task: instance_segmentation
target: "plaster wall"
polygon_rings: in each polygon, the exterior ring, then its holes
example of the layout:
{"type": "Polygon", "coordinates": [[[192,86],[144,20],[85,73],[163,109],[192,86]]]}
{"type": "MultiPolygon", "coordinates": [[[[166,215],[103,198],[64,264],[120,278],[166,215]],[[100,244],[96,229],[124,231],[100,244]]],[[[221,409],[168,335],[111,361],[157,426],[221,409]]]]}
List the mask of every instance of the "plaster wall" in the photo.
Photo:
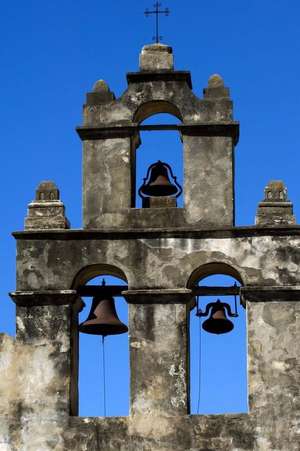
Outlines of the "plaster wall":
{"type": "Polygon", "coordinates": [[[234,224],[234,197],[233,193],[234,187],[233,169],[234,153],[234,149],[232,139],[228,137],[213,137],[183,136],[184,150],[185,157],[184,162],[184,176],[185,184],[184,191],[185,195],[186,219],[187,223],[191,224],[199,222],[207,225],[218,224],[219,226],[226,225],[230,226],[234,224]]]}
{"type": "Polygon", "coordinates": [[[0,353],[2,373],[0,392],[5,400],[2,413],[1,440],[9,450],[122,450],[126,451],[149,450],[187,451],[214,450],[297,451],[299,441],[299,355],[297,348],[297,337],[299,333],[299,307],[297,299],[299,280],[299,238],[295,227],[288,229],[264,230],[261,237],[252,229],[239,231],[245,236],[226,237],[225,231],[211,232],[190,232],[194,237],[184,238],[175,233],[161,231],[159,237],[143,236],[127,237],[111,232],[108,240],[98,232],[27,232],[18,237],[18,290],[22,290],[31,299],[30,305],[17,307],[17,342],[3,335],[2,342],[7,351],[0,353]],[[249,384],[250,414],[198,416],[189,414],[188,333],[188,282],[198,269],[204,268],[211,263],[225,273],[230,267],[239,273],[246,289],[244,298],[248,312],[249,384]],[[72,343],[71,325],[74,321],[74,300],[69,299],[72,288],[97,272],[116,274],[117,269],[128,278],[129,291],[125,296],[129,303],[130,319],[129,323],[131,366],[131,416],[124,418],[80,418],[69,414],[76,411],[76,391],[70,382],[77,363],[71,351],[72,343]],[[275,287],[295,289],[292,301],[285,296],[278,299],[275,287]],[[263,295],[247,294],[251,287],[263,287],[274,293],[274,300],[270,294],[263,295]],[[18,380],[17,392],[8,387],[12,380],[18,380]],[[53,305],[33,306],[41,301],[40,296],[46,296],[44,303],[53,305]],[[10,416],[5,408],[8,404],[14,407],[10,416]]]}
{"type": "Polygon", "coordinates": [[[96,228],[106,223],[103,214],[112,212],[116,213],[132,206],[131,171],[131,142],[130,138],[114,138],[116,139],[90,140],[84,142],[83,151],[83,221],[86,228],[96,228]]]}
{"type": "Polygon", "coordinates": [[[125,234],[121,235],[112,231],[104,234],[74,232],[72,240],[69,232],[22,234],[27,239],[18,240],[17,290],[62,289],[71,289],[76,281],[76,275],[85,268],[96,265],[96,272],[101,270],[101,264],[119,268],[125,274],[130,288],[185,288],[192,273],[199,267],[212,262],[220,263],[220,273],[225,264],[236,269],[245,285],[297,285],[300,281],[300,253],[299,248],[300,236],[285,231],[277,231],[275,236],[269,235],[267,230],[262,237],[251,231],[243,231],[244,237],[223,237],[215,238],[212,232],[209,237],[201,238],[201,234],[191,232],[194,238],[176,237],[176,233],[162,233],[157,237],[152,237],[148,234],[138,233],[131,237],[125,234]]]}

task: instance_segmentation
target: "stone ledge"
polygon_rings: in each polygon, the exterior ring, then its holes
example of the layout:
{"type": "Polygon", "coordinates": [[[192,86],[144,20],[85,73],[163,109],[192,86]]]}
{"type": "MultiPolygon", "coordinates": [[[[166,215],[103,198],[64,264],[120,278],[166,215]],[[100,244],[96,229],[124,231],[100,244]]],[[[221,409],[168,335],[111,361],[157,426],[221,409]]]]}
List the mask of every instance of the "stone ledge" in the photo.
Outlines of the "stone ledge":
{"type": "Polygon", "coordinates": [[[191,124],[179,124],[151,126],[141,126],[137,124],[131,125],[125,124],[106,125],[94,127],[88,126],[79,126],[75,128],[81,140],[92,140],[114,138],[123,138],[135,136],[139,131],[146,130],[176,130],[182,134],[191,136],[224,137],[232,137],[235,146],[239,139],[239,122],[235,121],[221,121],[219,122],[206,122],[191,124]]]}
{"type": "Polygon", "coordinates": [[[40,291],[17,291],[9,293],[10,296],[17,306],[24,306],[28,307],[35,306],[60,305],[69,305],[76,304],[77,300],[80,308],[83,303],[77,294],[76,290],[42,290],[40,291]]]}
{"type": "Polygon", "coordinates": [[[241,299],[245,302],[300,302],[300,285],[290,285],[288,286],[247,286],[241,287],[241,299]]]}
{"type": "Polygon", "coordinates": [[[300,236],[300,225],[273,225],[271,226],[264,226],[218,227],[204,228],[196,227],[170,227],[142,228],[122,227],[116,228],[94,229],[45,230],[27,231],[17,231],[12,233],[15,239],[20,240],[44,240],[48,239],[57,240],[89,240],[93,239],[97,240],[108,239],[124,240],[135,239],[178,238],[188,239],[225,238],[235,238],[269,236],[300,236]]]}
{"type": "Polygon", "coordinates": [[[155,81],[174,82],[183,82],[187,83],[188,87],[192,89],[191,75],[189,71],[175,71],[168,69],[156,71],[151,71],[131,72],[127,73],[127,80],[128,84],[137,83],[142,83],[155,81]]]}
{"type": "Polygon", "coordinates": [[[160,449],[176,451],[191,450],[206,450],[210,449],[228,451],[233,449],[242,449],[248,451],[255,449],[256,437],[254,418],[247,414],[194,415],[162,416],[153,413],[145,416],[114,417],[110,418],[96,417],[70,417],[69,425],[64,434],[64,442],[67,449],[81,450],[88,443],[97,443],[97,446],[88,448],[93,450],[100,449],[119,449],[123,451],[151,450],[156,451],[160,449]]]}

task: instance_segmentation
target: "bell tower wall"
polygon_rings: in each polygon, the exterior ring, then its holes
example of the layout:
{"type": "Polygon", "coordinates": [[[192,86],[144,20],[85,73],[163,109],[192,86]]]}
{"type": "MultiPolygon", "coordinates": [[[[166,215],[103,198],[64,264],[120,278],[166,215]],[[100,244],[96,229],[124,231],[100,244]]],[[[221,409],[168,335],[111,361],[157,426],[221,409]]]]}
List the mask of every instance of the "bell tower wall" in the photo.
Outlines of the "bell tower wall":
{"type": "Polygon", "coordinates": [[[83,149],[83,222],[85,227],[91,229],[100,227],[104,225],[113,226],[117,225],[119,215],[124,215],[124,211],[128,212],[132,205],[133,201],[134,192],[132,180],[132,165],[134,165],[132,154],[131,137],[112,137],[110,138],[91,139],[84,141],[83,149]]]}
{"type": "MultiPolygon", "coordinates": [[[[13,401],[20,414],[18,421],[5,418],[11,431],[10,441],[21,448],[32,440],[36,449],[51,450],[56,442],[59,449],[80,451],[87,446],[96,451],[106,449],[135,451],[141,449],[183,451],[201,448],[231,451],[239,448],[249,451],[298,450],[299,353],[298,349],[300,284],[299,225],[281,227],[238,227],[219,230],[156,230],[133,231],[39,230],[14,233],[18,246],[18,291],[11,294],[17,305],[17,334],[14,363],[20,365],[19,399],[13,401]],[[249,414],[189,415],[189,310],[192,299],[191,286],[204,275],[218,272],[222,269],[242,281],[241,296],[248,313],[248,362],[249,414]],[[122,293],[129,304],[129,336],[131,371],[130,415],[126,417],[102,418],[76,417],[76,371],[78,354],[76,313],[81,306],[74,280],[88,280],[97,268],[113,268],[113,274],[126,274],[129,289],[122,293]]],[[[5,388],[10,373],[6,372],[0,382],[5,388]]],[[[6,359],[3,349],[0,358],[6,359]]]]}
{"type": "MultiPolygon", "coordinates": [[[[176,71],[173,67],[172,49],[159,44],[159,60],[157,60],[156,45],[145,47],[142,51],[140,62],[140,72],[127,73],[128,89],[117,99],[102,79],[96,83],[92,92],[88,93],[84,111],[84,124],[76,129],[83,142],[83,207],[84,229],[98,229],[120,227],[139,228],[145,226],[156,227],[165,225],[165,217],[161,221],[153,211],[149,213],[147,208],[139,209],[135,208],[135,152],[140,143],[139,132],[144,129],[140,124],[145,118],[158,113],[168,113],[178,117],[179,123],[170,127],[182,136],[183,148],[184,180],[184,208],[177,208],[169,205],[164,210],[166,217],[171,217],[173,225],[177,227],[190,226],[234,226],[234,148],[238,141],[239,124],[233,120],[232,105],[228,90],[219,74],[209,78],[208,87],[204,89],[204,98],[199,98],[193,93],[190,73],[186,71],[176,71]],[[161,67],[163,59],[165,64],[161,67]]],[[[146,130],[164,130],[171,129],[165,123],[146,130]]]]}
{"type": "Polygon", "coordinates": [[[192,135],[188,134],[183,136],[184,149],[185,177],[184,191],[185,195],[185,219],[188,224],[192,224],[199,223],[204,226],[222,225],[227,226],[234,225],[234,144],[231,137],[221,136],[197,136],[196,133],[192,135]]]}
{"type": "MultiPolygon", "coordinates": [[[[283,181],[271,180],[265,189],[265,198],[259,203],[255,225],[234,227],[234,147],[238,140],[238,123],[232,119],[232,102],[220,76],[211,76],[202,99],[193,94],[189,72],[173,70],[172,48],[159,44],[142,49],[139,72],[127,74],[128,88],[118,100],[103,81],[97,81],[84,106],[84,125],[77,130],[84,143],[83,229],[71,229],[56,185],[48,180],[39,184],[35,200],[29,204],[24,230],[13,233],[17,243],[17,290],[10,294],[16,304],[16,340],[0,333],[0,449],[12,451],[109,451],[194,451],[198,450],[231,451],[299,451],[299,372],[300,232],[283,181]],[[199,288],[199,281],[212,274],[230,275],[240,281],[239,296],[247,311],[249,412],[217,415],[189,415],[189,340],[189,315],[199,288]],[[128,417],[79,417],[77,400],[78,344],[78,314],[90,280],[101,274],[120,277],[127,285],[120,293],[129,304],[130,410],[128,417]],[[138,146],[141,123],[149,115],[165,111],[174,114],[181,122],[175,127],[183,139],[185,180],[184,184],[185,200],[184,207],[135,208],[135,151],[138,146]]],[[[225,390],[221,375],[216,390],[225,390]]]]}

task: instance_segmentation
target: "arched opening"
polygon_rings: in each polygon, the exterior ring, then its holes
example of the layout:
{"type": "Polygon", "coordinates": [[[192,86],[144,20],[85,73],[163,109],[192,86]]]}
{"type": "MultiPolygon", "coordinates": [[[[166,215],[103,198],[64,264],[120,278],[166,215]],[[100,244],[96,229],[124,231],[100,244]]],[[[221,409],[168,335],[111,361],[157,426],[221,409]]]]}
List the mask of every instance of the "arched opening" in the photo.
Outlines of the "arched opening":
{"type": "Polygon", "coordinates": [[[72,289],[77,289],[82,286],[88,283],[92,279],[98,276],[105,274],[118,278],[127,283],[127,279],[125,273],[119,268],[113,265],[106,264],[102,264],[97,264],[89,265],[80,270],[76,275],[72,284],[72,289]]]}
{"type": "MultiPolygon", "coordinates": [[[[136,152],[135,161],[136,159],[136,196],[135,205],[138,209],[142,207],[142,200],[138,193],[140,188],[143,184],[148,168],[154,163],[161,161],[169,165],[176,179],[176,181],[170,176],[170,183],[175,186],[177,182],[183,188],[183,152],[181,138],[177,126],[179,125],[180,115],[178,111],[174,110],[175,107],[169,109],[171,113],[159,113],[160,107],[157,108],[158,113],[153,113],[153,109],[137,113],[137,118],[143,118],[143,122],[140,125],[140,135],[141,143],[136,152]]],[[[183,194],[180,194],[177,200],[177,207],[183,207],[183,194]]]]}
{"type": "MultiPolygon", "coordinates": [[[[79,315],[79,368],[79,416],[127,416],[129,411],[129,358],[128,333],[109,334],[104,337],[98,333],[82,331],[82,324],[91,324],[85,320],[98,318],[93,307],[101,297],[109,299],[110,295],[102,295],[103,281],[105,281],[105,288],[113,299],[118,319],[125,325],[128,325],[128,309],[126,301],[121,295],[122,287],[127,285],[126,278],[123,272],[118,268],[108,265],[91,265],[77,274],[74,285],[84,301],[85,306],[79,315]]],[[[107,329],[103,330],[103,323],[100,332],[107,334],[107,329]]],[[[98,317],[102,321],[103,310],[98,317]]]]}
{"type": "Polygon", "coordinates": [[[180,121],[182,121],[182,116],[177,106],[167,101],[155,100],[143,103],[137,110],[134,115],[133,122],[140,124],[148,118],[154,115],[163,114],[167,114],[175,116],[180,121]]]}
{"type": "Polygon", "coordinates": [[[248,411],[247,378],[247,351],[246,328],[246,310],[240,302],[239,288],[242,284],[242,280],[238,272],[230,266],[218,263],[211,263],[196,270],[192,275],[189,281],[189,288],[193,287],[198,294],[198,304],[191,310],[190,319],[190,376],[191,414],[208,414],[239,413],[248,411]],[[238,317],[234,317],[237,310],[238,317]]]}

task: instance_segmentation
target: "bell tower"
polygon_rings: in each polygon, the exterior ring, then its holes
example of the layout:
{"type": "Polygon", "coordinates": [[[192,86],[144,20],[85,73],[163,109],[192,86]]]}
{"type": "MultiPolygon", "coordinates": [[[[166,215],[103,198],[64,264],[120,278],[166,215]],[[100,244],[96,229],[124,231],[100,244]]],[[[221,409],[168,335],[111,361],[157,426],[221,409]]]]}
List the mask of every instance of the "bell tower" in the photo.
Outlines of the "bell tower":
{"type": "MultiPolygon", "coordinates": [[[[233,106],[228,89],[219,75],[212,75],[200,98],[193,92],[190,72],[174,69],[172,47],[158,43],[144,46],[140,54],[139,71],[127,73],[128,88],[118,99],[103,80],[97,81],[87,96],[83,111],[83,124],[76,129],[83,144],[83,229],[72,229],[65,215],[65,209],[56,185],[48,181],[39,184],[35,201],[30,203],[24,230],[13,233],[17,246],[17,286],[11,296],[16,305],[16,339],[0,334],[0,448],[5,450],[180,451],[204,450],[299,451],[299,382],[300,244],[300,229],[295,220],[292,204],[282,181],[272,181],[266,187],[264,200],[259,204],[255,224],[244,227],[234,226],[234,152],[239,136],[239,124],[233,119],[233,106]],[[249,412],[245,414],[191,415],[189,365],[190,350],[189,317],[195,306],[195,297],[200,294],[199,281],[213,273],[234,276],[241,286],[234,288],[247,312],[249,412]],[[127,285],[119,292],[127,301],[129,310],[130,388],[130,412],[128,417],[78,417],[78,332],[101,333],[104,329],[99,310],[79,327],[77,314],[83,307],[81,296],[88,294],[101,301],[104,289],[113,296],[113,286],[93,288],[86,284],[94,277],[108,274],[122,279],[127,285]],[[135,156],[142,130],[163,130],[169,127],[178,131],[182,138],[184,168],[183,207],[178,207],[175,200],[181,189],[166,161],[154,162],[139,191],[144,198],[142,208],[136,208],[136,169],[135,156]],[[179,118],[179,125],[142,125],[143,120],[158,113],[169,113],[179,118]]],[[[206,329],[218,333],[229,332],[237,319],[234,312],[221,329],[215,328],[230,310],[224,303],[213,305],[206,329]]],[[[126,326],[118,324],[118,331],[126,332],[126,326]]],[[[115,318],[110,296],[109,308],[115,318]]]]}
{"type": "MultiPolygon", "coordinates": [[[[140,143],[139,132],[145,128],[139,124],[146,118],[157,113],[171,113],[181,121],[180,125],[171,127],[180,133],[183,145],[184,167],[184,208],[170,213],[178,226],[207,226],[219,225],[230,226],[234,225],[234,181],[233,170],[234,148],[238,140],[238,123],[233,120],[232,105],[228,89],[219,75],[214,75],[209,79],[208,87],[204,89],[204,99],[199,99],[193,92],[190,72],[174,70],[172,47],[160,44],[143,47],[140,57],[140,71],[127,73],[128,90],[117,100],[103,80],[97,81],[92,92],[88,93],[84,110],[84,125],[77,130],[83,142],[84,173],[83,202],[84,228],[123,227],[127,225],[142,226],[146,214],[148,227],[164,226],[157,223],[158,219],[148,212],[140,212],[135,209],[135,152],[140,143]]],[[[168,125],[161,124],[152,128],[171,129],[168,125]]]]}

